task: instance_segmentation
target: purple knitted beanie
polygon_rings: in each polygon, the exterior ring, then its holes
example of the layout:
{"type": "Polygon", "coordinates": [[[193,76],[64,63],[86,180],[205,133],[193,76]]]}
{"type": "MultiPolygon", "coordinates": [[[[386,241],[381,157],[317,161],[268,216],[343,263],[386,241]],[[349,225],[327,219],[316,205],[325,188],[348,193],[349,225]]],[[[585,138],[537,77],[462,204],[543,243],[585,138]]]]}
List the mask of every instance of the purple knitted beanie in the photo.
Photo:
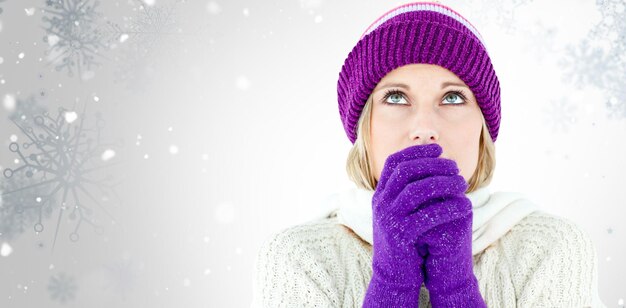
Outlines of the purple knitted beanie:
{"type": "Polygon", "coordinates": [[[421,63],[438,65],[451,71],[467,84],[474,94],[483,114],[493,142],[497,139],[501,116],[500,99],[500,85],[484,43],[480,34],[470,22],[449,7],[437,3],[427,2],[414,2],[399,6],[387,12],[370,25],[345,60],[338,78],[338,99],[340,116],[349,139],[354,145],[357,135],[356,130],[359,118],[367,99],[380,80],[388,73],[397,68],[408,64],[421,63]]]}

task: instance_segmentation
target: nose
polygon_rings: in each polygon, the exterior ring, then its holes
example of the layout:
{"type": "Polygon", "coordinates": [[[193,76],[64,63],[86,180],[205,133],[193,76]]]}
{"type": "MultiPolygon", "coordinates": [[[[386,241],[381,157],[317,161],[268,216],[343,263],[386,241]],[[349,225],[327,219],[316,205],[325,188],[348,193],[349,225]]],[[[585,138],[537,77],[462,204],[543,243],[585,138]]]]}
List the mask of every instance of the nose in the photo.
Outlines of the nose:
{"type": "Polygon", "coordinates": [[[412,138],[411,138],[414,142],[414,144],[427,144],[439,142],[438,141],[439,136],[438,135],[434,130],[425,128],[425,129],[418,128],[413,132],[412,133],[412,138]]]}
{"type": "Polygon", "coordinates": [[[424,144],[437,143],[439,140],[439,136],[436,129],[435,130],[433,121],[435,116],[433,113],[427,112],[420,114],[413,120],[415,124],[412,128],[410,138],[412,144],[424,144]]]}

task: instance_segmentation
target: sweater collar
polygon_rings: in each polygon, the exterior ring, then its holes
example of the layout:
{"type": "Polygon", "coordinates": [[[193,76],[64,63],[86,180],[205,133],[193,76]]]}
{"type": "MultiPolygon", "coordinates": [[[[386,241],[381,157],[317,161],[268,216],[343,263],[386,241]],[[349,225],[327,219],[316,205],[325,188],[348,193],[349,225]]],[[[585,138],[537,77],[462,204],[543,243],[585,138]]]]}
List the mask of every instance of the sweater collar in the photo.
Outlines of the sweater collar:
{"type": "MultiPolygon", "coordinates": [[[[472,230],[472,255],[478,254],[502,236],[523,218],[534,211],[540,210],[538,206],[520,193],[503,191],[492,193],[489,186],[484,186],[466,195],[472,204],[473,213],[472,230]]],[[[362,239],[372,246],[373,240],[373,227],[371,204],[374,191],[356,187],[337,193],[333,196],[338,207],[337,216],[340,223],[351,229],[362,239]]]]}

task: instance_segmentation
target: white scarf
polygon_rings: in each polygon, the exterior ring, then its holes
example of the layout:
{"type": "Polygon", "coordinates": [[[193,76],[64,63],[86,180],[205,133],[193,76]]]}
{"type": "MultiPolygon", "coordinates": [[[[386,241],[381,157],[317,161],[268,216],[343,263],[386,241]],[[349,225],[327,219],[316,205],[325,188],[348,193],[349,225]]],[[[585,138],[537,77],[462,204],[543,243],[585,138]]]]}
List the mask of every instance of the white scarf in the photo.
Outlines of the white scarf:
{"type": "MultiPolygon", "coordinates": [[[[509,231],[516,223],[532,212],[540,210],[538,206],[520,193],[502,191],[491,193],[487,185],[465,195],[471,200],[473,209],[472,240],[472,255],[478,254],[509,231]]],[[[333,203],[332,207],[337,209],[338,221],[355,232],[358,236],[371,245],[373,241],[372,200],[374,192],[360,188],[355,187],[332,195],[325,199],[333,203]]]]}

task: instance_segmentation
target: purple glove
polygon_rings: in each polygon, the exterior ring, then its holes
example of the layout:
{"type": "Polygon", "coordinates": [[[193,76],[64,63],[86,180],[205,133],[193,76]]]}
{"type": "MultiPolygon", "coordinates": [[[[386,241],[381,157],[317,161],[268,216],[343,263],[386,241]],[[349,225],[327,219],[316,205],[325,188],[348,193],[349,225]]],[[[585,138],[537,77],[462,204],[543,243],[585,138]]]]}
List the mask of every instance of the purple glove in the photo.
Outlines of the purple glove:
{"type": "Polygon", "coordinates": [[[471,202],[465,194],[467,186],[459,185],[456,191],[450,191],[450,196],[446,196],[444,200],[429,206],[435,206],[450,211],[439,218],[440,224],[424,233],[423,237],[418,239],[418,245],[423,249],[425,248],[428,252],[425,257],[425,284],[429,291],[431,307],[487,307],[480,293],[477,280],[473,272],[472,247],[472,221],[473,215],[471,202]]]}
{"type": "Polygon", "coordinates": [[[450,220],[461,217],[450,212],[442,203],[442,199],[455,195],[464,190],[467,186],[463,177],[458,175],[459,169],[453,160],[438,157],[442,152],[442,148],[437,144],[427,144],[408,147],[389,156],[386,160],[372,200],[373,220],[373,256],[372,267],[373,273],[364,300],[363,307],[418,307],[420,289],[424,278],[423,267],[425,250],[418,250],[418,240],[424,233],[442,222],[437,218],[444,217],[450,220]]]}

